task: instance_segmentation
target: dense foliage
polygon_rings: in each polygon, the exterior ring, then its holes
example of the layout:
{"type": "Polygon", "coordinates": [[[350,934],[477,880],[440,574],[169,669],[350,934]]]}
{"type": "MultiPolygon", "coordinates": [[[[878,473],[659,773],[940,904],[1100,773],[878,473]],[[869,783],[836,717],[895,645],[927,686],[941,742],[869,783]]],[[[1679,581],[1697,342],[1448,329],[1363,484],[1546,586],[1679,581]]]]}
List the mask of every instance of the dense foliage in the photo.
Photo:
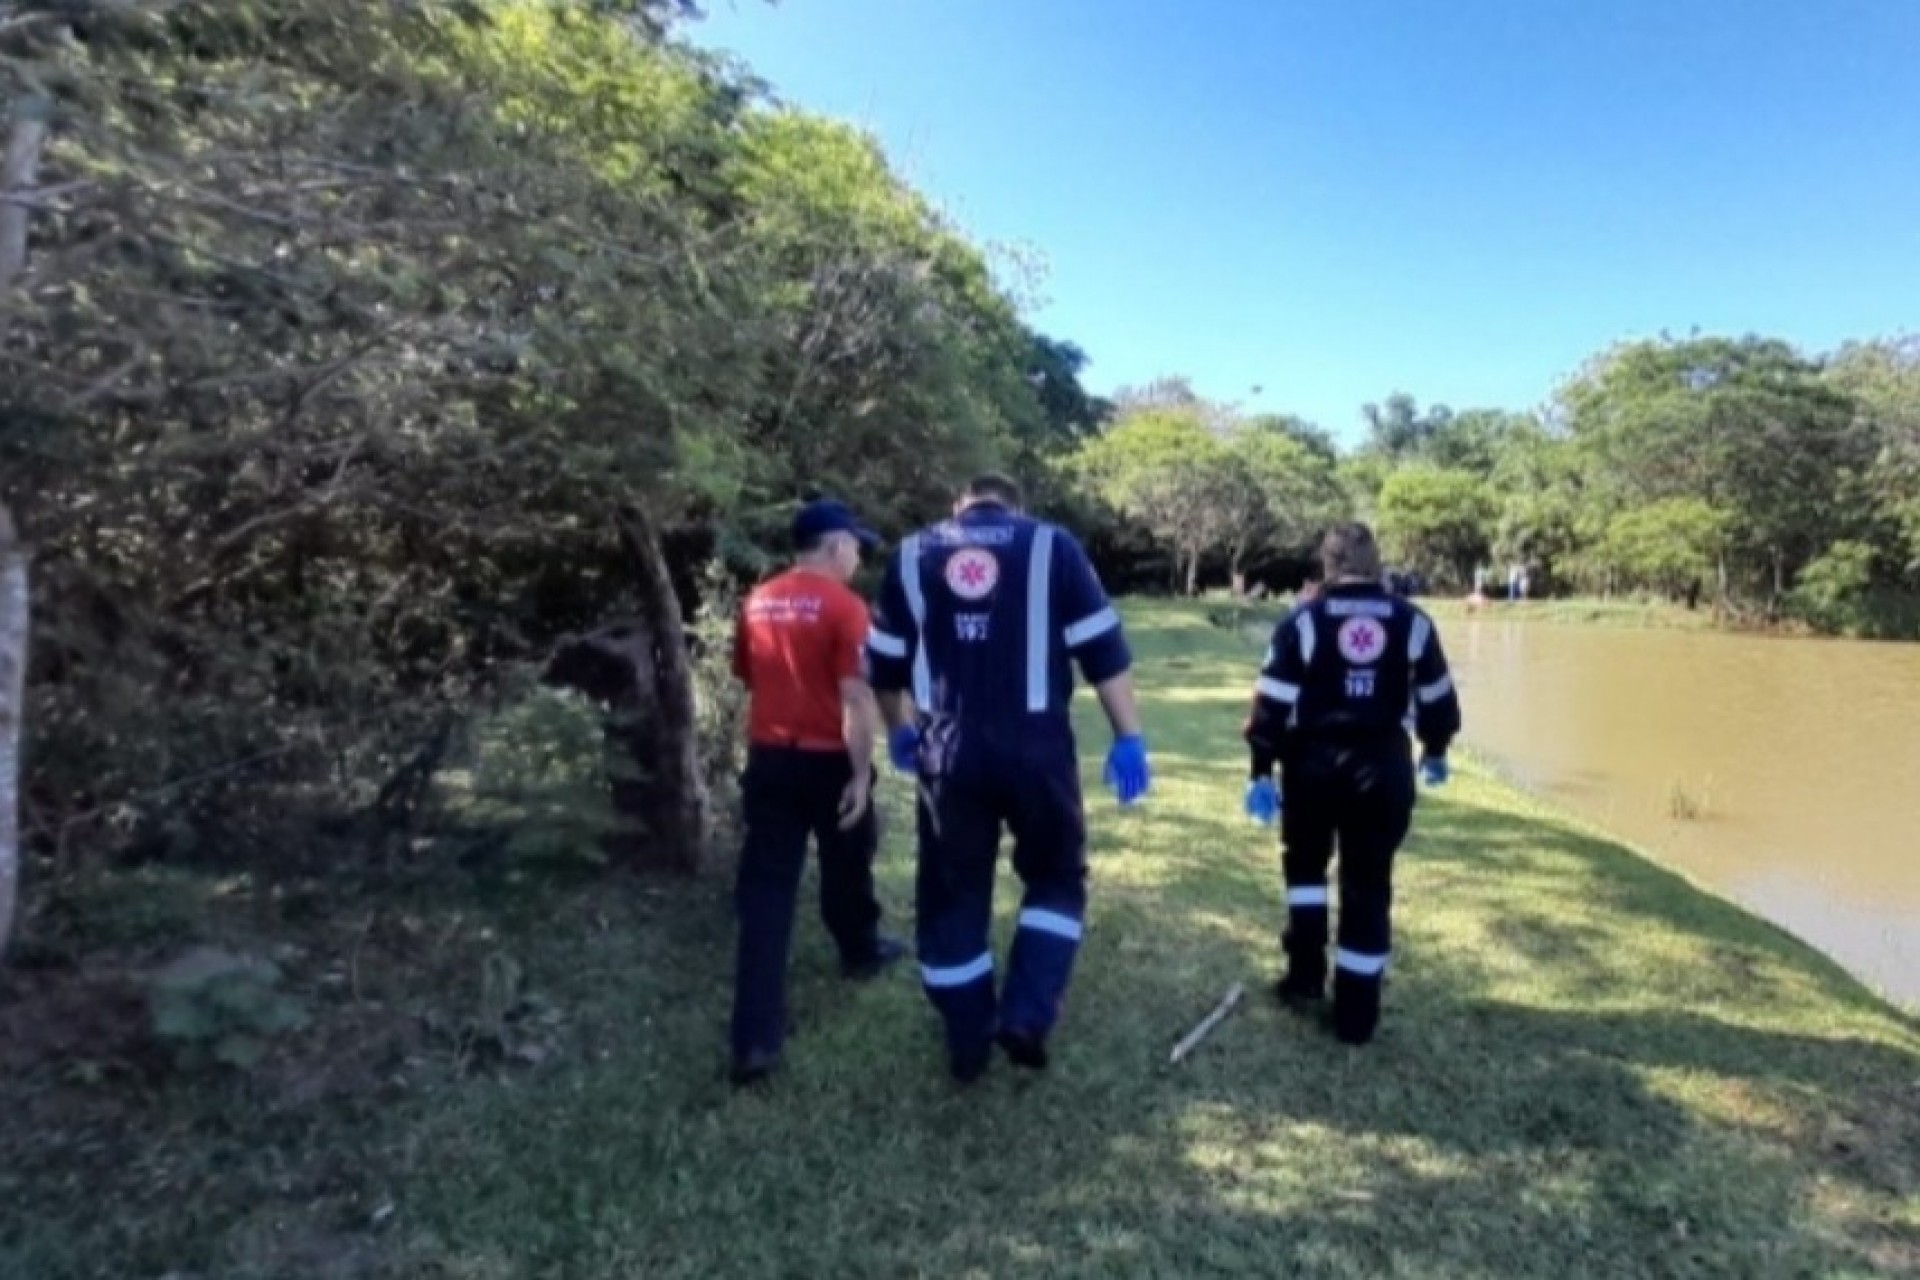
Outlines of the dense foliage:
{"type": "Polygon", "coordinates": [[[221,787],[293,789],[332,810],[391,800],[408,764],[440,755],[450,728],[563,636],[633,607],[633,546],[616,525],[624,504],[645,509],[691,606],[703,556],[756,572],[791,500],[818,489],[854,494],[888,528],[928,514],[960,473],[992,463],[1026,471],[1098,420],[1099,406],[1078,387],[1081,352],[1026,328],[982,255],[893,174],[874,142],[848,127],[771,104],[751,78],[672,37],[676,6],[414,0],[0,5],[7,99],[51,118],[25,274],[8,301],[0,412],[6,495],[37,547],[27,789],[31,827],[43,844],[119,822],[151,853],[209,840],[258,849],[266,806],[220,806],[221,787]]]}
{"type": "MultiPolygon", "coordinates": [[[[406,821],[450,757],[505,739],[482,716],[525,685],[562,639],[641,607],[647,557],[664,555],[697,648],[723,634],[728,594],[769,564],[790,501],[820,490],[852,495],[890,532],[942,510],[957,476],[990,464],[1016,471],[1046,509],[1080,526],[1115,589],[1287,586],[1321,525],[1350,513],[1377,520],[1396,565],[1446,590],[1524,562],[1537,591],[1649,591],[1846,632],[1911,628],[1920,573],[1920,347],[1910,340],[1854,344],[1820,359],[1760,338],[1639,341],[1597,356],[1538,414],[1422,407],[1405,394],[1365,407],[1366,438],[1345,453],[1314,425],[1208,403],[1178,378],[1098,399],[1080,384],[1086,353],[1029,327],[988,257],[897,176],[869,136],[778,103],[742,68],[697,51],[678,31],[690,5],[553,0],[48,0],[0,5],[0,69],[10,122],[45,121],[47,142],[33,186],[10,203],[32,219],[26,270],[6,293],[0,342],[0,492],[34,545],[35,637],[26,720],[28,833],[38,851],[109,846],[155,856],[268,849],[271,823],[312,810],[406,821]]],[[[701,701],[703,733],[722,733],[717,680],[701,701]]],[[[732,757],[706,742],[700,758],[724,782],[732,757]]]]}

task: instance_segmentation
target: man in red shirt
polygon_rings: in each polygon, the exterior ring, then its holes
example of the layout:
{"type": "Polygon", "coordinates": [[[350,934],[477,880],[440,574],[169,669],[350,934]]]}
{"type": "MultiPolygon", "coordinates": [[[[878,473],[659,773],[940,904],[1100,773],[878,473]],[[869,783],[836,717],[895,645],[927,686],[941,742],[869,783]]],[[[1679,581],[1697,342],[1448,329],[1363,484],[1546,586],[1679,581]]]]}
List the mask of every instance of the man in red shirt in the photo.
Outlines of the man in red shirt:
{"type": "Polygon", "coordinates": [[[798,892],[810,834],[820,851],[821,913],[849,977],[872,977],[904,955],[904,945],[877,932],[880,913],[871,878],[879,831],[871,804],[872,752],[878,715],[863,663],[870,619],[864,601],[847,585],[859,568],[862,547],[876,546],[880,539],[839,502],[818,501],[801,508],[791,527],[797,557],[792,567],[756,588],[743,604],[735,638],[733,670],[750,691],[747,767],[742,780],[745,833],[736,886],[738,929],[734,1004],[731,1028],[732,1078],[737,1085],[760,1080],[776,1067],[787,1028],[785,985],[798,892]]]}

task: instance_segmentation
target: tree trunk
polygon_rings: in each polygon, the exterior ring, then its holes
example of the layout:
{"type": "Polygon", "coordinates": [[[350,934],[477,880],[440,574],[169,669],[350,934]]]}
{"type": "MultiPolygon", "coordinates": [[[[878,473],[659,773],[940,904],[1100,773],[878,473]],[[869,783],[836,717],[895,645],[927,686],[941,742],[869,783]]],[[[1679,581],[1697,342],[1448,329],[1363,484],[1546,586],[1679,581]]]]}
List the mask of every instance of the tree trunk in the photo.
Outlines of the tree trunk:
{"type": "Polygon", "coordinates": [[[542,676],[548,683],[580,691],[607,707],[606,737],[619,762],[609,767],[610,797],[623,826],[605,839],[606,850],[617,861],[638,869],[692,874],[701,866],[708,836],[708,798],[700,761],[692,672],[682,615],[655,529],[643,510],[627,507],[619,515],[620,534],[633,557],[641,606],[639,615],[561,642],[542,676]]]}
{"type": "Polygon", "coordinates": [[[19,871],[18,790],[20,775],[20,745],[29,632],[28,551],[17,540],[10,512],[0,503],[0,959],[5,956],[17,910],[19,871]]]}
{"type": "Polygon", "coordinates": [[[0,164],[0,310],[5,308],[14,285],[25,268],[30,207],[21,196],[32,189],[37,181],[38,163],[47,132],[46,118],[49,108],[44,99],[27,98],[17,102],[11,112],[5,152],[0,164]]]}
{"type": "MultiPolygon", "coordinates": [[[[18,542],[10,510],[0,501],[0,958],[5,956],[17,911],[19,874],[18,792],[20,777],[20,745],[29,631],[28,552],[18,542]]],[[[26,266],[29,207],[20,197],[35,185],[51,105],[45,98],[35,95],[16,100],[11,110],[4,154],[0,156],[0,343],[6,338],[13,291],[26,266]]]]}
{"type": "Polygon", "coordinates": [[[1197,582],[1199,555],[1197,552],[1188,554],[1185,580],[1185,596],[1193,599],[1197,594],[1197,582]]]}

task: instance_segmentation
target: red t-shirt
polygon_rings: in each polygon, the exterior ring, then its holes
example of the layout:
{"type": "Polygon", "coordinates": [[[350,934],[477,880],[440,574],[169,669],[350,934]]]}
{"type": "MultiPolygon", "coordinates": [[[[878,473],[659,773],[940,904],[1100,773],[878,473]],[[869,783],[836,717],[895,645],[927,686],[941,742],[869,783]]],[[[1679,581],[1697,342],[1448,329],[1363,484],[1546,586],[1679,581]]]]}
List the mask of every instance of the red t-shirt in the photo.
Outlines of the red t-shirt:
{"type": "Polygon", "coordinates": [[[847,586],[810,570],[790,569],[756,588],[743,604],[735,638],[733,661],[735,675],[750,689],[749,740],[754,743],[836,751],[845,747],[839,681],[863,675],[869,616],[865,602],[847,586]]]}

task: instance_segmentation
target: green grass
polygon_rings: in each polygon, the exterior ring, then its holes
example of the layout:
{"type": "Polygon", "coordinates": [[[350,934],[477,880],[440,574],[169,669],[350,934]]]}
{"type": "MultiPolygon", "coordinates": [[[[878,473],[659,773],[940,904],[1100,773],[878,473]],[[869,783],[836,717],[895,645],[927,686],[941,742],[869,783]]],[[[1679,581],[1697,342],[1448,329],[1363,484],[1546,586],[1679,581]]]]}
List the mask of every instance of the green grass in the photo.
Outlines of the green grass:
{"type": "Polygon", "coordinates": [[[1690,630],[1711,629],[1721,624],[1708,601],[1692,611],[1679,604],[1623,598],[1610,599],[1586,597],[1529,600],[1511,603],[1490,597],[1488,604],[1475,613],[1459,597],[1430,597],[1418,602],[1440,622],[1453,622],[1476,616],[1484,619],[1690,630]]]}
{"type": "MultiPolygon", "coordinates": [[[[41,1121],[29,1135],[0,1125],[0,1275],[443,1277],[1081,1276],[1912,1275],[1920,1268],[1920,1029],[1806,947],[1646,860],[1542,810],[1473,769],[1422,798],[1398,878],[1397,951],[1381,1038],[1357,1052],[1270,1003],[1281,909],[1275,842],[1240,819],[1240,722],[1259,645],[1192,606],[1155,603],[1130,610],[1159,782],[1149,806],[1126,814],[1092,791],[1093,895],[1087,943],[1047,1075],[997,1070],[968,1093],[945,1081],[935,1023],[908,971],[864,987],[838,981],[818,919],[803,920],[791,987],[798,1030],[774,1087],[742,1097],[722,1083],[731,926],[724,883],[618,887],[491,908],[392,908],[308,958],[308,975],[355,961],[354,995],[338,997],[327,1073],[284,1062],[243,1085],[159,1083],[129,1097],[38,1074],[0,1076],[0,1107],[41,1121]],[[537,1051],[494,1064],[416,1029],[415,1011],[478,1007],[484,956],[516,958],[533,1002],[510,1038],[537,1051]],[[1236,981],[1249,1001],[1180,1067],[1166,1066],[1168,1049],[1236,981]]],[[[892,779],[882,891],[892,924],[910,929],[911,858],[904,786],[892,779]]],[[[1091,788],[1105,738],[1089,705],[1083,746],[1091,788]]],[[[1004,950],[1017,884],[1003,871],[998,940],[1004,950]]]]}

